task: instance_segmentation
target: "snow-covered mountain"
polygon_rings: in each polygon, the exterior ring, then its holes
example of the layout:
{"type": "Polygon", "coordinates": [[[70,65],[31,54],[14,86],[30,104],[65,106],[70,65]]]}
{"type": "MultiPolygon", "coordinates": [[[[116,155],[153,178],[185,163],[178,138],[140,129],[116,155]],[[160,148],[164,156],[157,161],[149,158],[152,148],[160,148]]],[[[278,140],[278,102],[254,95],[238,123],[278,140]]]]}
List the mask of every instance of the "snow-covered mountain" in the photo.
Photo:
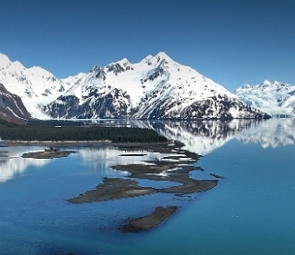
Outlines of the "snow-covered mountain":
{"type": "Polygon", "coordinates": [[[26,124],[29,119],[31,118],[30,114],[25,107],[20,97],[7,91],[4,85],[0,83],[0,119],[20,124],[26,124]]]}
{"type": "Polygon", "coordinates": [[[18,95],[22,100],[25,106],[32,116],[38,118],[48,118],[38,107],[38,105],[43,104],[47,104],[54,100],[69,88],[69,85],[58,79],[51,73],[40,67],[36,66],[29,68],[24,67],[20,62],[16,61],[12,62],[6,55],[0,53],[0,83],[4,84],[7,90],[14,94],[18,95]]]}
{"type": "Polygon", "coordinates": [[[95,65],[88,74],[78,78],[70,89],[42,109],[53,118],[64,118],[68,119],[75,118],[81,119],[98,118],[115,118],[154,119],[221,119],[244,118],[262,118],[267,117],[265,114],[247,105],[223,87],[189,67],[175,62],[167,55],[163,51],[154,56],[149,55],[140,62],[133,64],[129,62],[126,58],[103,67],[95,65]]]}
{"type": "Polygon", "coordinates": [[[265,112],[273,116],[278,115],[295,116],[295,85],[293,85],[276,81],[272,83],[266,79],[262,84],[254,85],[245,84],[245,85],[237,89],[235,93],[239,98],[248,104],[265,112]]]}

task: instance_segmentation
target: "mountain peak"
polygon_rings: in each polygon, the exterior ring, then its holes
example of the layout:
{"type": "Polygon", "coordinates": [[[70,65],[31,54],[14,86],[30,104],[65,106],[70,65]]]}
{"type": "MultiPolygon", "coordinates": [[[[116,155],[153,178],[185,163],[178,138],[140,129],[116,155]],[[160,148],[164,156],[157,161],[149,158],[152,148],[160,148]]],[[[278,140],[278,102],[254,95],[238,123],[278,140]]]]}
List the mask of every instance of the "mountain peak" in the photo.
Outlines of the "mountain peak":
{"type": "Polygon", "coordinates": [[[247,84],[245,84],[236,90],[237,91],[240,89],[248,89],[254,87],[252,85],[245,83],[247,84]]]}
{"type": "Polygon", "coordinates": [[[149,55],[140,62],[145,62],[149,65],[156,66],[165,60],[165,61],[170,62],[175,62],[164,52],[160,52],[154,56],[150,55],[149,55]]]}
{"type": "Polygon", "coordinates": [[[148,55],[139,62],[144,63],[148,63],[149,65],[154,64],[152,65],[156,64],[165,59],[167,61],[172,61],[172,60],[165,52],[161,51],[159,52],[154,56],[150,54],[148,55]]]}
{"type": "Polygon", "coordinates": [[[262,85],[265,85],[270,86],[272,83],[268,80],[267,79],[263,81],[262,85]]]}
{"type": "Polygon", "coordinates": [[[165,60],[169,62],[174,61],[164,52],[158,52],[160,53],[156,54],[154,58],[155,58],[159,61],[165,60]]]}
{"type": "MultiPolygon", "coordinates": [[[[18,61],[14,61],[14,62],[9,59],[9,57],[2,53],[0,53],[0,67],[11,69],[11,70],[19,72],[24,70],[26,68],[18,61]]],[[[0,79],[1,81],[1,77],[0,79]]]]}
{"type": "Polygon", "coordinates": [[[27,72],[28,72],[36,76],[36,75],[45,76],[53,76],[53,74],[39,66],[33,66],[29,68],[28,67],[27,72]]]}
{"type": "Polygon", "coordinates": [[[157,54],[156,55],[155,57],[160,57],[162,59],[167,59],[165,58],[170,59],[170,58],[165,52],[161,51],[157,54]]]}
{"type": "Polygon", "coordinates": [[[95,64],[90,71],[91,72],[96,72],[100,70],[101,68],[99,65],[95,64]]]}
{"type": "Polygon", "coordinates": [[[152,58],[153,56],[150,54],[148,55],[139,62],[143,63],[148,62],[148,60],[152,58]]]}
{"type": "Polygon", "coordinates": [[[0,52],[0,66],[5,66],[11,62],[9,58],[4,54],[0,52]]]}
{"type": "Polygon", "coordinates": [[[119,64],[123,64],[121,65],[128,63],[126,64],[130,64],[129,60],[126,58],[124,58],[116,62],[119,64]]]}

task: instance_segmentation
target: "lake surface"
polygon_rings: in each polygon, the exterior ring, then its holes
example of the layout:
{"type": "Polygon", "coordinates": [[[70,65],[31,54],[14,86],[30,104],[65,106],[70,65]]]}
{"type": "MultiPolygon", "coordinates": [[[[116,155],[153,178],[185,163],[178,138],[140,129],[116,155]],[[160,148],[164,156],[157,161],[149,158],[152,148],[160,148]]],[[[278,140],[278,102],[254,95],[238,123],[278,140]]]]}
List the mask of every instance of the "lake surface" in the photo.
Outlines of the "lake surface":
{"type": "MultiPolygon", "coordinates": [[[[175,254],[244,255],[253,254],[262,255],[295,255],[295,216],[295,119],[275,119],[260,122],[242,121],[221,122],[217,121],[189,122],[140,122],[124,123],[128,125],[152,128],[169,138],[179,140],[185,144],[185,149],[204,155],[196,164],[205,171],[192,171],[191,176],[197,179],[212,179],[211,173],[223,176],[216,187],[205,193],[182,197],[177,197],[172,194],[157,194],[114,201],[86,204],[70,204],[66,200],[93,188],[102,182],[104,177],[115,177],[126,178],[127,173],[110,169],[112,165],[137,163],[147,160],[159,160],[164,156],[159,153],[147,151],[145,156],[121,157],[122,152],[115,148],[70,148],[78,151],[66,158],[47,160],[24,159],[20,156],[27,151],[42,150],[46,147],[0,147],[0,254],[79,254],[83,255],[102,254],[175,254]],[[152,212],[154,206],[178,205],[181,209],[157,228],[147,232],[137,233],[121,233],[119,227],[130,217],[138,217],[152,212]]],[[[166,187],[172,183],[145,181],[139,183],[144,186],[166,187]]]]}

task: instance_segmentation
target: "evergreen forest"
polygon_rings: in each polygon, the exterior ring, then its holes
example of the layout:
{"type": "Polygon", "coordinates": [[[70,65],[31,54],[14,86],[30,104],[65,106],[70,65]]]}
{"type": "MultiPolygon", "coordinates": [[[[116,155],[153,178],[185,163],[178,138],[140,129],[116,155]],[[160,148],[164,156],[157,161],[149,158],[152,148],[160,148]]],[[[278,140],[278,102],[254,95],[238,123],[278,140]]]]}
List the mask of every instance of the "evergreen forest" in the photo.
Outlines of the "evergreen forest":
{"type": "Polygon", "coordinates": [[[127,142],[163,142],[167,140],[165,137],[161,136],[156,132],[152,130],[139,128],[115,127],[109,127],[93,125],[85,125],[81,122],[65,121],[34,121],[30,122],[26,125],[19,125],[2,121],[0,121],[0,136],[1,140],[26,141],[96,141],[107,140],[120,143],[127,142]]]}

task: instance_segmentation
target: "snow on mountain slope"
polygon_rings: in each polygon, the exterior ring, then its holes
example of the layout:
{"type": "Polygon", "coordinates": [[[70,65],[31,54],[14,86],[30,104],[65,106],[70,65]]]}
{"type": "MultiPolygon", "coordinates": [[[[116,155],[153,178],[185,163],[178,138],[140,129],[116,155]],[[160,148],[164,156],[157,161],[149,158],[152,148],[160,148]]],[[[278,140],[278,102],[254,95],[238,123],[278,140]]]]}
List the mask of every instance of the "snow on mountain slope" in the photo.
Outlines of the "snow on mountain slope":
{"type": "Polygon", "coordinates": [[[248,104],[261,110],[271,115],[280,115],[295,116],[295,85],[291,85],[287,83],[284,83],[276,81],[272,83],[266,79],[262,84],[255,85],[251,85],[247,84],[237,89],[235,93],[239,98],[248,104]]]}
{"type": "Polygon", "coordinates": [[[92,91],[98,89],[108,91],[115,87],[120,90],[125,91],[130,97],[131,103],[130,107],[137,107],[141,100],[143,93],[147,95],[154,92],[154,90],[160,90],[166,83],[170,87],[162,97],[167,96],[167,94],[176,95],[178,91],[181,91],[183,97],[189,97],[193,92],[200,98],[195,98],[201,100],[207,97],[214,95],[212,92],[213,88],[217,92],[227,93],[225,88],[215,83],[211,80],[201,75],[189,67],[183,66],[171,60],[171,58],[161,51],[159,54],[154,57],[150,55],[140,62],[141,63],[131,65],[126,58],[120,61],[110,64],[105,67],[94,66],[90,73],[86,76],[73,88],[68,91],[65,95],[74,95],[77,97],[82,99],[92,91]],[[197,83],[199,87],[189,88],[192,83],[197,83]],[[197,94],[195,90],[203,90],[203,94],[197,94]],[[189,84],[188,88],[184,88],[185,84],[189,84]],[[211,90],[206,89],[208,85],[211,90]],[[111,87],[105,87],[106,85],[111,87]]]}
{"type": "Polygon", "coordinates": [[[70,76],[66,78],[61,79],[61,80],[65,86],[66,85],[69,89],[72,86],[82,78],[85,74],[86,73],[80,72],[81,73],[76,74],[78,75],[70,76]]]}
{"type": "Polygon", "coordinates": [[[104,67],[95,65],[88,74],[83,76],[65,93],[44,108],[47,113],[55,118],[125,118],[148,119],[202,119],[206,118],[215,119],[226,118],[224,119],[239,118],[260,118],[267,117],[261,112],[248,106],[223,87],[189,67],[175,62],[165,52],[161,52],[154,56],[149,55],[138,63],[132,64],[125,58],[117,62],[114,62],[104,67]]]}
{"type": "Polygon", "coordinates": [[[4,54],[0,53],[0,83],[5,84],[6,89],[12,93],[16,94],[20,96],[25,106],[32,116],[37,118],[40,117],[44,118],[48,118],[38,107],[39,104],[47,104],[54,100],[65,91],[68,87],[63,82],[58,79],[52,74],[44,69],[40,67],[35,66],[30,68],[25,68],[21,63],[17,61],[13,62],[4,54]]]}

